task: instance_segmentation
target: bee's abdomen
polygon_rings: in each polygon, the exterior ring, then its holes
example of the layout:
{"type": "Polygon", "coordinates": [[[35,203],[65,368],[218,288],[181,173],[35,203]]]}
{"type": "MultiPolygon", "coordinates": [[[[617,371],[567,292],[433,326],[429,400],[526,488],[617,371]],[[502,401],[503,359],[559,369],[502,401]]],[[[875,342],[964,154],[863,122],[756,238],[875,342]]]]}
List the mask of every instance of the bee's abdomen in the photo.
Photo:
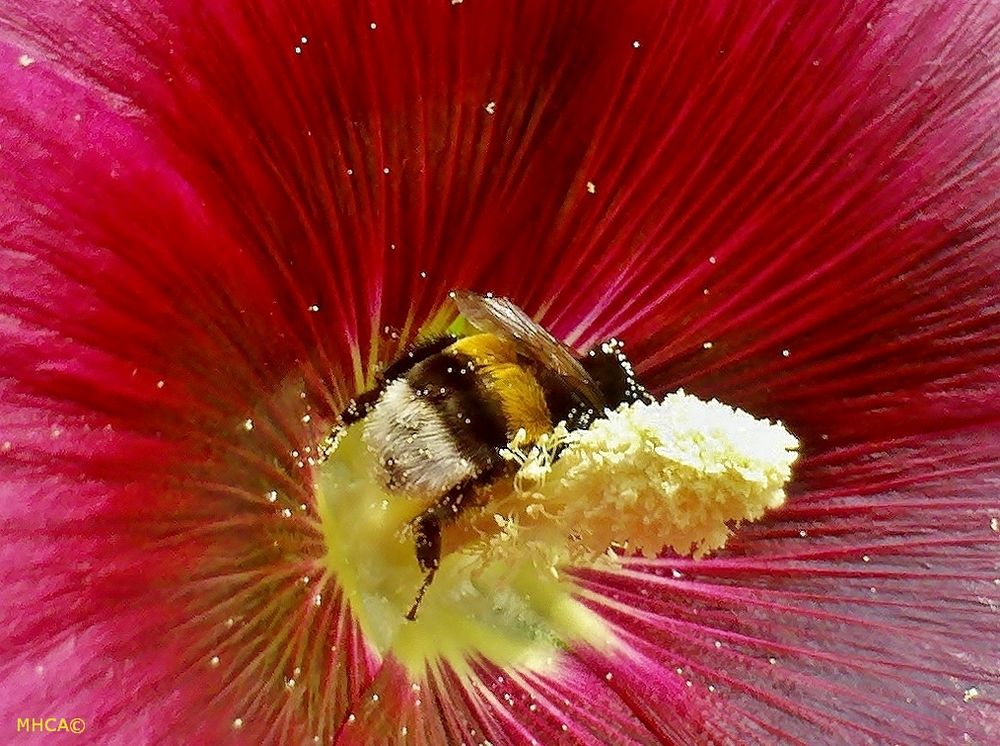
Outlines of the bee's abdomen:
{"type": "Polygon", "coordinates": [[[480,470],[463,452],[441,413],[429,399],[419,394],[404,377],[390,383],[385,389],[379,402],[367,418],[364,425],[364,441],[372,453],[377,473],[388,489],[428,497],[437,497],[463,481],[478,476],[480,470]]]}
{"type": "Polygon", "coordinates": [[[373,453],[381,477],[389,489],[419,495],[436,497],[462,482],[493,471],[500,461],[497,450],[507,444],[506,423],[501,406],[482,389],[467,360],[439,353],[415,365],[405,376],[390,383],[366,421],[364,435],[366,443],[373,453]]]}

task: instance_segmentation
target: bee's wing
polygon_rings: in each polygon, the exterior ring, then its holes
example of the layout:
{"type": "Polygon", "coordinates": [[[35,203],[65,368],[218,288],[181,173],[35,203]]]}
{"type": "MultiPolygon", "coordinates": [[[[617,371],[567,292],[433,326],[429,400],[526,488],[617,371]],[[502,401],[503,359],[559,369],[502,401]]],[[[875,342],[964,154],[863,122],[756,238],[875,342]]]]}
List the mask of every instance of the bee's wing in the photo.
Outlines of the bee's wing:
{"type": "Polygon", "coordinates": [[[525,354],[563,377],[568,385],[599,412],[605,407],[603,396],[590,376],[568,348],[557,340],[546,330],[531,319],[517,306],[507,298],[483,296],[470,291],[458,290],[452,294],[460,312],[471,324],[482,331],[494,334],[515,343],[525,354]]]}

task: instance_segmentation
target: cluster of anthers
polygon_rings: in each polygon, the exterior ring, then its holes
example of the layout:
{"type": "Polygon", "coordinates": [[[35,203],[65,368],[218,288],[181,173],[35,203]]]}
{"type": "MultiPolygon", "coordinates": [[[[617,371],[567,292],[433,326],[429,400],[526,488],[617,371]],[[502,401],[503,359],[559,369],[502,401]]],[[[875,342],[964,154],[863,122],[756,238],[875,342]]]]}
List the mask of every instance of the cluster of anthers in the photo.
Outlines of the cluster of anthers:
{"type": "Polygon", "coordinates": [[[477,551],[500,557],[512,551],[527,552],[552,569],[561,564],[591,565],[609,556],[609,547],[623,545],[652,554],[669,545],[678,554],[700,557],[724,547],[735,524],[760,519],[766,511],[782,506],[799,442],[779,423],[771,423],[714,400],[705,402],[680,390],[657,402],[636,402],[605,413],[586,429],[570,431],[562,424],[530,445],[521,431],[501,453],[518,466],[507,495],[489,503],[501,532],[495,537],[485,537],[477,551]]]}

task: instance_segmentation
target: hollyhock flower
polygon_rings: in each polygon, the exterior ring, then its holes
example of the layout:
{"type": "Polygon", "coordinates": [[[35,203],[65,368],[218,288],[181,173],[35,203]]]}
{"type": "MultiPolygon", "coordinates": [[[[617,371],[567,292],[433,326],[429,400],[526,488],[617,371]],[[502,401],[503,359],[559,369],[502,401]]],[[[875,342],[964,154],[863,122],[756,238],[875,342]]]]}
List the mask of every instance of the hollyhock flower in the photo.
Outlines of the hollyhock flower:
{"type": "Polygon", "coordinates": [[[0,488],[2,496],[3,727],[14,733],[17,718],[83,718],[83,740],[104,743],[519,743],[992,742],[1000,738],[1000,603],[998,193],[999,14],[995,4],[857,0],[840,3],[648,2],[245,2],[8,0],[0,11],[0,294],[0,488]],[[725,546],[696,558],[667,548],[580,567],[562,566],[544,583],[531,566],[512,564],[516,577],[438,577],[416,622],[405,623],[398,609],[419,574],[411,549],[370,499],[363,448],[324,460],[320,452],[343,406],[419,335],[443,331],[455,318],[446,294],[457,287],[506,295],[579,352],[617,335],[652,393],[685,391],[785,423],[801,445],[784,506],[732,529],[725,546]]]}

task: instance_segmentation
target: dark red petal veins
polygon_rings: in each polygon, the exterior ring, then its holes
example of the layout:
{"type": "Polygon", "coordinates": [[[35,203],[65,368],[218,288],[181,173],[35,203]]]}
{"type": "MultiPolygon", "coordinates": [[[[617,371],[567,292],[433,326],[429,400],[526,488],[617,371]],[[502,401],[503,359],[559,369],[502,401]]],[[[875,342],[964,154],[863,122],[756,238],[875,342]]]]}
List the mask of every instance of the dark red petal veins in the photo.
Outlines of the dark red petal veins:
{"type": "Polygon", "coordinates": [[[586,574],[585,585],[597,594],[594,607],[604,610],[633,646],[684,677],[704,696],[705,721],[713,723],[718,740],[767,740],[774,726],[782,738],[807,740],[816,727],[838,740],[883,739],[947,742],[965,737],[988,741],[995,736],[995,698],[990,693],[1000,681],[992,648],[1000,605],[1000,568],[997,564],[996,446],[977,443],[988,434],[981,430],[939,441],[875,446],[886,450],[840,460],[836,452],[802,468],[805,493],[791,497],[789,506],[767,521],[742,528],[722,553],[704,562],[675,557],[639,561],[617,576],[586,574]],[[931,455],[948,453],[948,462],[936,462],[931,455]]]}
{"type": "Polygon", "coordinates": [[[612,731],[622,743],[996,740],[997,539],[1000,348],[997,344],[999,20],[994,4],[874,0],[814,5],[789,2],[334,2],[8,2],[0,10],[0,459],[4,718],[56,702],[127,744],[162,739],[349,742],[377,731],[390,741],[600,743],[612,731]],[[335,411],[424,326],[446,324],[445,294],[458,286],[507,294],[580,348],[618,333],[654,391],[683,387],[786,422],[804,443],[789,505],[767,521],[741,528],[718,558],[634,561],[619,575],[582,573],[588,603],[619,629],[631,657],[569,654],[559,678],[499,670],[475,661],[468,681],[442,665],[418,698],[397,663],[370,650],[325,564],[308,459],[335,411]]]}

